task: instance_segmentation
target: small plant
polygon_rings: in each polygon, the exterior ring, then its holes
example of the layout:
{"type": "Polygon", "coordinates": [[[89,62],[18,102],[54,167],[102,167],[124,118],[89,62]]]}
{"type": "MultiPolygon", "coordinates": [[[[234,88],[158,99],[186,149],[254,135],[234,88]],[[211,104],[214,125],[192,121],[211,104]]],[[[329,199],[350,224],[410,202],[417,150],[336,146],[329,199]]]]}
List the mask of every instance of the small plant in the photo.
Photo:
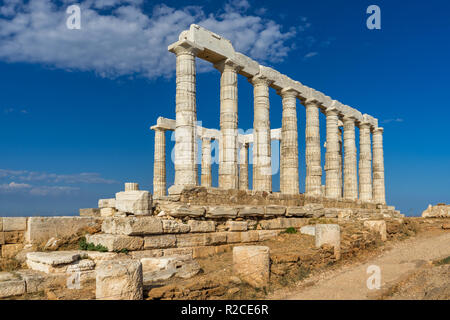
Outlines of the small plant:
{"type": "Polygon", "coordinates": [[[104,246],[100,244],[96,245],[93,243],[87,243],[85,236],[79,239],[79,249],[82,250],[91,251],[106,252],[108,251],[107,247],[104,246]]]}
{"type": "Polygon", "coordinates": [[[297,232],[297,231],[294,227],[290,227],[286,229],[283,233],[290,234],[296,234],[297,232]]]}
{"type": "Polygon", "coordinates": [[[129,250],[125,248],[124,248],[120,250],[116,250],[115,252],[117,253],[121,253],[128,254],[129,250]]]}
{"type": "Polygon", "coordinates": [[[445,258],[435,262],[434,264],[437,266],[445,265],[446,264],[450,264],[450,256],[449,256],[445,258]]]}

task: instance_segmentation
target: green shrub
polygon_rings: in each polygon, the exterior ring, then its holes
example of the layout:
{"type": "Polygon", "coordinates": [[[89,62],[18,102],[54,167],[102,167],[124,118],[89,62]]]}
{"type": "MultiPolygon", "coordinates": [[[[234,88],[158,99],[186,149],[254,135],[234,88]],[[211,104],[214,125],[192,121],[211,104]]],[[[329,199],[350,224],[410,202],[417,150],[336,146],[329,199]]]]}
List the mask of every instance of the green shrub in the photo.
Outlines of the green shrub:
{"type": "Polygon", "coordinates": [[[435,265],[439,266],[441,265],[450,264],[450,256],[449,256],[445,258],[436,262],[435,261],[435,265]]]}
{"type": "Polygon", "coordinates": [[[81,237],[79,241],[79,249],[81,250],[90,251],[107,252],[108,250],[106,247],[100,244],[96,245],[93,243],[87,243],[85,237],[81,237]]]}
{"type": "Polygon", "coordinates": [[[289,234],[293,234],[297,233],[297,231],[294,227],[290,227],[288,228],[283,232],[289,234]]]}

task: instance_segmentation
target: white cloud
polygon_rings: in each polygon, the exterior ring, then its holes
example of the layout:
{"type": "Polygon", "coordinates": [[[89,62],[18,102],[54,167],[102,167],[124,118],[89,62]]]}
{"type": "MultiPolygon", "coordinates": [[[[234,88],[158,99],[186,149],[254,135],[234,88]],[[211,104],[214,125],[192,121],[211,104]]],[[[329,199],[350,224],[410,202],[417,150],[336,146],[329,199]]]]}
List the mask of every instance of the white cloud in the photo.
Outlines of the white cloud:
{"type": "Polygon", "coordinates": [[[37,196],[56,196],[64,194],[68,195],[81,189],[77,187],[57,186],[38,186],[32,188],[29,193],[32,195],[37,196]]]}
{"type": "Polygon", "coordinates": [[[396,123],[400,123],[404,121],[404,119],[400,118],[389,118],[391,119],[386,119],[381,121],[381,122],[386,124],[394,122],[396,123]]]}
{"type": "Polygon", "coordinates": [[[65,11],[67,5],[75,2],[65,0],[66,6],[59,6],[50,0],[5,0],[0,8],[0,60],[11,62],[39,63],[52,67],[70,70],[92,71],[103,77],[114,77],[136,75],[152,78],[173,76],[175,67],[174,56],[167,52],[167,45],[177,40],[180,32],[188,28],[190,24],[196,23],[230,39],[238,50],[261,62],[275,62],[282,61],[293,47],[292,43],[301,26],[283,32],[281,25],[273,21],[249,14],[250,4],[245,0],[235,0],[227,3],[222,11],[209,13],[199,6],[187,6],[176,9],[163,4],[155,5],[151,14],[147,15],[141,7],[142,0],[88,0],[80,1],[81,11],[81,30],[70,30],[66,28],[66,20],[68,16],[65,11]]]}
{"type": "Polygon", "coordinates": [[[5,178],[17,180],[24,182],[38,182],[63,183],[74,184],[78,183],[95,184],[112,184],[117,182],[115,180],[102,178],[99,173],[90,173],[68,174],[60,174],[40,172],[36,172],[24,170],[10,170],[0,169],[0,178],[5,178]]]}
{"type": "Polygon", "coordinates": [[[318,55],[318,52],[310,52],[308,53],[304,56],[304,58],[305,60],[313,57],[318,55]]]}
{"type": "Polygon", "coordinates": [[[3,193],[8,193],[13,192],[26,190],[31,188],[32,186],[28,184],[12,182],[8,183],[10,184],[1,184],[0,187],[0,192],[3,193]]]}

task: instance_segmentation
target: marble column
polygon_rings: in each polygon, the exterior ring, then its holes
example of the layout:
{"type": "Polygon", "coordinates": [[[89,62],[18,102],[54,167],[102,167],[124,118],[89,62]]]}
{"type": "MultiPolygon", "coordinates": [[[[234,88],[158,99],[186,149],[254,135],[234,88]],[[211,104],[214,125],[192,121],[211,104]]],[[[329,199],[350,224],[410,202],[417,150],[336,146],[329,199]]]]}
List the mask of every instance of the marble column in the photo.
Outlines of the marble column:
{"type": "Polygon", "coordinates": [[[242,143],[240,146],[240,150],[239,155],[240,159],[239,164],[239,190],[248,190],[249,188],[248,171],[248,154],[249,144],[247,143],[242,143]]]}
{"type": "Polygon", "coordinates": [[[364,122],[359,124],[360,138],[360,147],[359,170],[359,192],[360,200],[365,201],[372,201],[372,166],[371,143],[370,132],[371,132],[370,123],[364,122]]]}
{"type": "Polygon", "coordinates": [[[296,101],[298,92],[290,88],[281,89],[280,95],[282,96],[282,103],[283,107],[282,116],[281,143],[280,166],[280,192],[286,194],[299,194],[299,173],[298,169],[299,165],[298,156],[298,142],[297,119],[296,101]]]}
{"type": "Polygon", "coordinates": [[[384,165],[383,144],[383,128],[379,127],[373,130],[373,200],[377,203],[386,204],[385,195],[384,165]]]}
{"type": "Polygon", "coordinates": [[[305,152],[306,168],[305,195],[317,197],[322,195],[321,184],[322,171],[321,160],[320,131],[319,114],[319,105],[314,101],[305,101],[306,113],[306,125],[305,132],[306,148],[305,152]]]}
{"type": "Polygon", "coordinates": [[[326,111],[326,149],[325,160],[326,182],[326,191],[325,195],[326,197],[335,199],[339,197],[339,147],[338,110],[335,108],[328,108],[326,111]]]}
{"type": "Polygon", "coordinates": [[[207,187],[211,187],[212,185],[211,161],[211,138],[209,137],[203,137],[202,140],[202,151],[201,172],[201,186],[207,187]]]}
{"type": "Polygon", "coordinates": [[[342,124],[339,120],[338,134],[339,150],[339,162],[338,181],[338,187],[339,185],[338,193],[338,197],[342,199],[343,193],[343,156],[342,152],[343,142],[343,137],[342,124]]]}
{"type": "Polygon", "coordinates": [[[196,68],[195,59],[199,49],[195,47],[188,41],[179,41],[170,47],[169,50],[176,54],[176,118],[175,141],[175,181],[172,190],[179,191],[184,186],[193,186],[198,184],[196,153],[196,124],[197,120],[196,109],[196,68]]]}
{"type": "Polygon", "coordinates": [[[355,200],[358,198],[357,171],[357,152],[355,138],[355,119],[352,117],[343,117],[344,129],[344,199],[355,200]]]}
{"type": "Polygon", "coordinates": [[[253,134],[254,138],[253,143],[253,190],[258,191],[263,191],[272,192],[272,187],[271,153],[271,135],[269,113],[270,106],[269,97],[269,86],[272,82],[262,76],[255,76],[250,80],[254,87],[254,130],[253,134]]]}
{"type": "Polygon", "coordinates": [[[226,189],[238,189],[238,130],[238,82],[237,78],[240,67],[228,59],[214,65],[221,73],[220,90],[220,122],[221,138],[219,141],[219,188],[226,189]]]}
{"type": "Polygon", "coordinates": [[[165,130],[160,128],[152,128],[155,132],[154,155],[154,161],[153,184],[153,193],[154,197],[161,197],[166,195],[166,169],[165,144],[165,130]]]}

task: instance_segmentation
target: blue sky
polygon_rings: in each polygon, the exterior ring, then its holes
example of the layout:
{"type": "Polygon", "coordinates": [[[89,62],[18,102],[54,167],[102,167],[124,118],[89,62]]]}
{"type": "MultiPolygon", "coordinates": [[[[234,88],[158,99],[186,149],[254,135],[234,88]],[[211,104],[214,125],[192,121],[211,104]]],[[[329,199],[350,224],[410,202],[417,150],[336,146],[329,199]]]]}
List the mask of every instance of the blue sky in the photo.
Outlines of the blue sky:
{"type": "MultiPolygon", "coordinates": [[[[165,1],[117,0],[81,1],[81,30],[67,30],[65,9],[74,1],[29,0],[3,0],[0,7],[0,215],[58,215],[77,214],[78,208],[95,207],[99,198],[111,197],[123,188],[123,182],[138,182],[142,189],[152,190],[154,133],[148,129],[159,116],[175,118],[175,59],[166,46],[177,40],[178,34],[192,23],[200,24],[232,40],[236,48],[256,60],[365,113],[373,115],[385,129],[384,141],[387,201],[409,215],[420,214],[429,203],[450,202],[450,155],[448,125],[450,114],[449,103],[450,43],[449,2],[436,0],[424,1],[296,1],[280,4],[274,1],[165,1]],[[368,30],[366,8],[373,3],[381,7],[381,30],[368,30]]],[[[219,128],[219,72],[206,64],[198,62],[197,99],[198,119],[205,127],[219,128]]],[[[253,120],[253,92],[250,83],[240,75],[239,80],[239,129],[250,130],[253,120]]],[[[304,108],[298,103],[300,171],[300,188],[304,192],[304,108]]],[[[271,89],[271,128],[281,127],[281,98],[271,89]]],[[[168,184],[173,183],[173,164],[168,162],[168,184]]],[[[169,160],[173,145],[167,132],[167,156],[169,160]]],[[[325,142],[325,117],[321,116],[321,135],[325,142]]],[[[279,190],[279,176],[274,174],[274,191],[279,190]]],[[[217,166],[213,165],[213,183],[217,185],[217,166]]]]}

